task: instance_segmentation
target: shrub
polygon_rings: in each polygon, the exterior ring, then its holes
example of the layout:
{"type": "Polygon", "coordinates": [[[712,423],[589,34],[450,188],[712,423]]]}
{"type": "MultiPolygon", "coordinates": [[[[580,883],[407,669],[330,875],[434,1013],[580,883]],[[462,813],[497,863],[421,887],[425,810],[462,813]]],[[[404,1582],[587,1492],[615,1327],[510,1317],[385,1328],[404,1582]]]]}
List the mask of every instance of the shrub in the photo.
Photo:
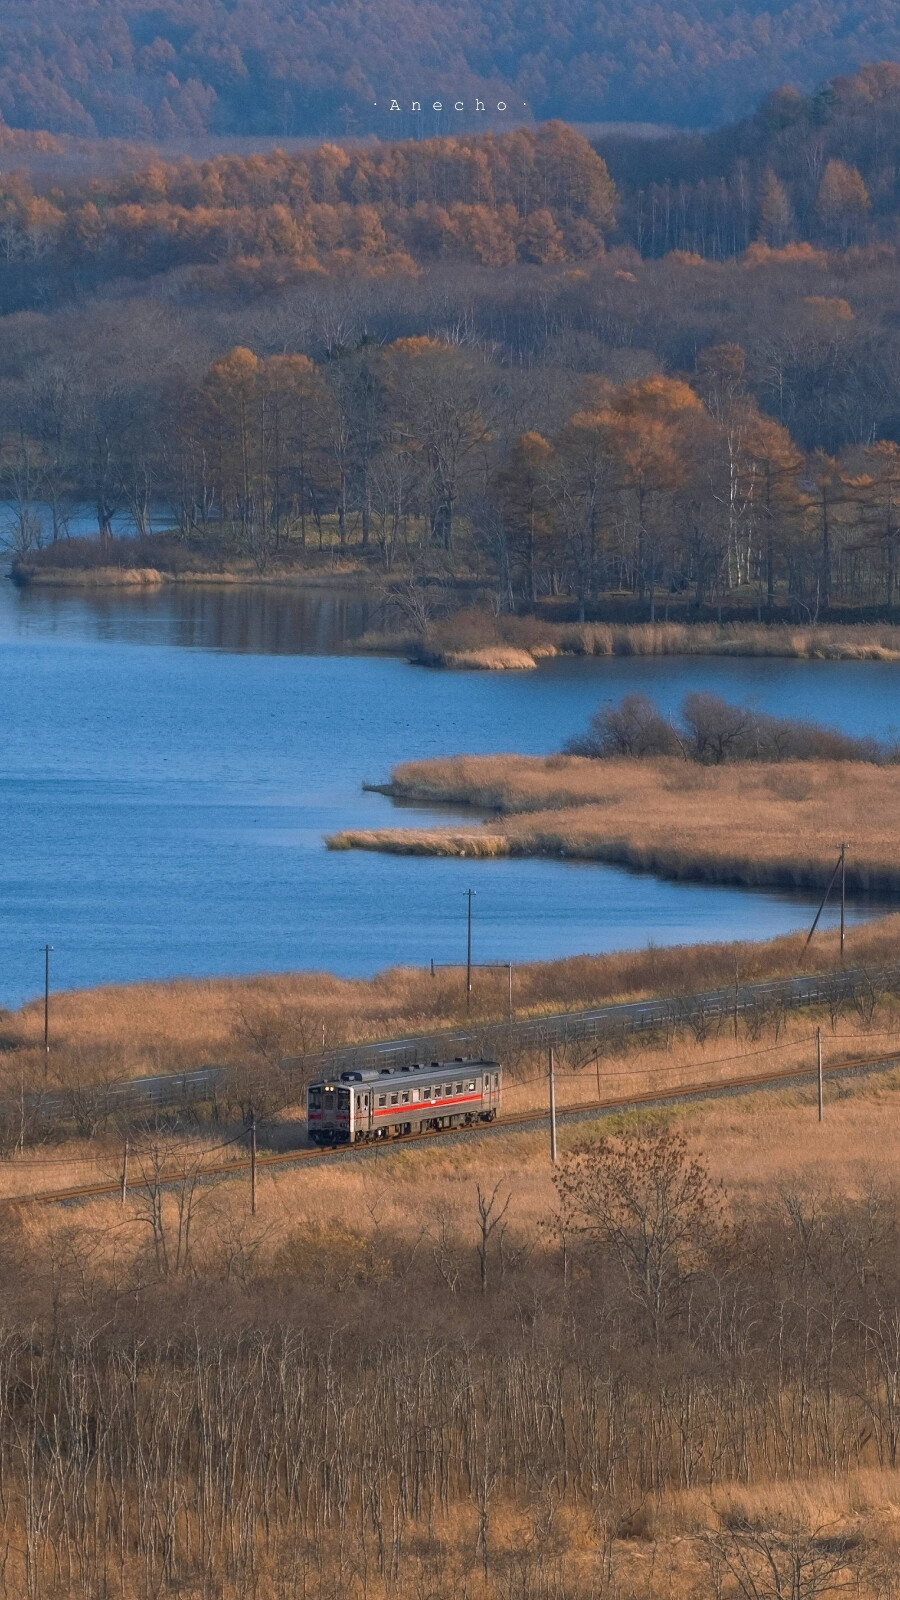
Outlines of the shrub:
{"type": "Polygon", "coordinates": [[[565,746],[565,753],[600,758],[627,756],[642,757],[679,754],[681,745],[676,732],[646,695],[636,693],[625,696],[619,706],[601,708],[591,720],[588,735],[571,741],[565,746]]]}

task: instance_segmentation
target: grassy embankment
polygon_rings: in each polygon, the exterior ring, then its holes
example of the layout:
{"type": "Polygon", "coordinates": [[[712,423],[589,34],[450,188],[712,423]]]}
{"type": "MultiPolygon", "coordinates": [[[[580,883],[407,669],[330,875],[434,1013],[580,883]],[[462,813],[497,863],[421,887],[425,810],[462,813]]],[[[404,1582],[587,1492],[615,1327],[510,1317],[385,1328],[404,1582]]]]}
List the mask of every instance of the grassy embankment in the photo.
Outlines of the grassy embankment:
{"type": "Polygon", "coordinates": [[[674,758],[593,760],[575,756],[530,757],[502,755],[440,759],[406,764],[396,768],[386,792],[400,798],[475,807],[498,814],[471,828],[356,830],[330,836],[329,848],[484,858],[511,855],[565,857],[606,862],[675,879],[770,887],[818,889],[828,883],[839,842],[848,840],[847,884],[854,891],[895,894],[900,888],[897,842],[900,767],[862,762],[797,761],[783,764],[747,762],[708,767],[674,758]]]}
{"type": "MultiPolygon", "coordinates": [[[[212,1062],[253,1070],[276,1066],[284,1058],[350,1042],[433,1032],[462,1023],[466,1017],[463,972],[397,968],[367,980],[345,980],[327,974],[308,973],[120,985],[55,993],[51,1000],[50,1084],[66,1087],[156,1073],[177,1073],[212,1062]]],[[[514,970],[514,1006],[519,1018],[662,994],[676,996],[724,986],[837,967],[839,958],[835,935],[821,933],[808,951],[800,934],[764,941],[680,946],[518,965],[514,970]]],[[[8,1095],[44,1083],[43,1004],[37,998],[18,1010],[0,1013],[0,1082],[8,1095]]],[[[847,957],[855,965],[878,967],[896,959],[900,918],[891,916],[850,930],[847,957]]],[[[479,971],[475,977],[471,1019],[475,1024],[505,1021],[507,1014],[507,973],[479,971]]]]}

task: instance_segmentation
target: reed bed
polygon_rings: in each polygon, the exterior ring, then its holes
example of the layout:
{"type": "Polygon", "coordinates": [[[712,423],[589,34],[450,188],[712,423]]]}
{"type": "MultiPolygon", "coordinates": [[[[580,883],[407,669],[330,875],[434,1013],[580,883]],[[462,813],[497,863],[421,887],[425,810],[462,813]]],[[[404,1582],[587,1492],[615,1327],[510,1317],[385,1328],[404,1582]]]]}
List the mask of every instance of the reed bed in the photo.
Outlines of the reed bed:
{"type": "Polygon", "coordinates": [[[485,611],[464,611],[432,624],[410,645],[413,656],[424,664],[453,669],[528,669],[549,656],[666,656],[711,655],[832,660],[900,660],[900,627],[889,624],[822,624],[806,626],[745,622],[721,624],[660,622],[652,624],[556,623],[531,617],[496,617],[485,611]]]}
{"type": "Polygon", "coordinates": [[[455,758],[408,764],[395,769],[388,791],[398,797],[468,806],[500,813],[473,828],[350,830],[329,837],[329,848],[480,858],[507,855],[566,857],[610,863],[668,878],[763,887],[821,889],[832,875],[839,842],[848,840],[847,883],[852,891],[891,894],[900,892],[897,821],[900,798],[900,768],[861,762],[798,761],[779,765],[752,762],[703,768],[674,758],[596,761],[580,757],[535,758],[501,755],[455,758]]]}
{"type": "Polygon", "coordinates": [[[37,586],[68,587],[88,589],[114,587],[153,587],[162,585],[170,580],[168,575],[154,568],[101,567],[80,569],[43,567],[30,570],[26,581],[37,586]]]}

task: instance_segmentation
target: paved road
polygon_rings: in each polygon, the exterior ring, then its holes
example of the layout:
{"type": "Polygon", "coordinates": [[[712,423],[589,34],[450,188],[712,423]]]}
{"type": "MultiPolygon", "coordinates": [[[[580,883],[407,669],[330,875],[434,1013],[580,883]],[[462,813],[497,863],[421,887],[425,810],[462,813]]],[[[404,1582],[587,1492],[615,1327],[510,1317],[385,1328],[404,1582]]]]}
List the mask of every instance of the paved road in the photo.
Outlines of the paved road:
{"type": "MultiPolygon", "coordinates": [[[[514,1050],[580,1042],[601,1044],[623,1033],[646,1032],[681,1023],[694,1025],[726,1015],[780,1006],[787,1011],[825,1003],[832,998],[863,1003],[866,992],[886,984],[900,985],[899,964],[884,968],[809,975],[727,987],[681,996],[655,998],[503,1022],[479,1023],[463,1028],[383,1041],[367,1042],[285,1060],[285,1072],[303,1082],[360,1067],[394,1068],[417,1061],[443,1060],[474,1055],[506,1057],[514,1050]]],[[[131,1112],[210,1101],[228,1089],[228,1068],[211,1065],[180,1075],[161,1075],[83,1087],[75,1091],[50,1091],[30,1099],[29,1109],[49,1119],[72,1116],[93,1105],[131,1112]]]]}

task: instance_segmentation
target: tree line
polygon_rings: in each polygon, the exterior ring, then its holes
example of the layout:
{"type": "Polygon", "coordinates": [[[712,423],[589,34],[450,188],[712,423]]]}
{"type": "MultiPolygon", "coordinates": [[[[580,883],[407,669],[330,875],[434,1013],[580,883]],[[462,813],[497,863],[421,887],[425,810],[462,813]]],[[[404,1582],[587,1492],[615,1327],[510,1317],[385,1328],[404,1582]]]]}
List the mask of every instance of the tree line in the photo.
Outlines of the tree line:
{"type": "Polygon", "coordinates": [[[889,439],[847,448],[838,455],[800,449],[784,426],[762,410],[747,381],[745,351],[731,343],[702,349],[690,379],[656,373],[617,384],[601,375],[569,374],[552,395],[535,396],[484,351],[465,343],[420,335],[380,345],[365,342],[319,363],[302,354],[260,356],[242,346],[213,361],[198,381],[176,377],[145,408],[128,409],[119,390],[82,410],[71,389],[35,396],[41,411],[21,415],[6,452],[7,538],[21,565],[179,561],[178,544],[154,554],[110,538],[114,512],[126,506],[142,536],[162,502],[186,552],[248,558],[259,568],[333,547],[388,574],[419,570],[473,578],[506,610],[568,596],[582,620],[610,594],[630,594],[650,621],[666,619],[672,607],[695,610],[739,603],[763,620],[787,613],[811,621],[842,605],[893,608],[897,601],[900,479],[900,447],[889,439]],[[65,504],[74,471],[94,507],[101,538],[94,552],[67,542],[65,504]]]}
{"type": "Polygon", "coordinates": [[[0,177],[0,280],[10,307],[79,292],[120,277],[144,277],[187,267],[206,269],[203,280],[213,286],[252,287],[325,274],[415,275],[421,264],[446,257],[498,269],[519,261],[546,264],[597,255],[615,218],[615,191],[603,160],[583,137],[562,123],[547,123],[536,130],[349,148],[326,144],[310,152],[218,157],[208,161],[156,162],[137,174],[40,191],[22,172],[0,177]]]}
{"type": "Polygon", "coordinates": [[[623,197],[621,224],[629,239],[646,255],[680,250],[717,260],[751,249],[757,242],[778,247],[800,240],[831,249],[891,239],[898,206],[897,158],[900,151],[900,65],[890,60],[863,67],[855,75],[838,77],[805,96],[792,86],[768,94],[751,117],[706,134],[632,140],[613,135],[598,140],[623,197]]]}
{"type": "Polygon", "coordinates": [[[617,705],[601,706],[591,719],[588,732],[567,742],[565,752],[595,759],[677,757],[704,765],[718,765],[733,761],[783,762],[800,760],[872,762],[882,764],[900,760],[900,748],[867,736],[853,736],[809,720],[777,717],[747,706],[735,705],[708,691],[692,691],[683,698],[678,718],[665,717],[650,698],[640,693],[627,694],[617,705]]]}
{"type": "Polygon", "coordinates": [[[539,117],[648,120],[695,128],[741,114],[776,80],[805,86],[880,54],[897,55],[900,38],[891,8],[863,15],[846,0],[837,0],[827,12],[808,0],[768,16],[763,33],[752,5],[734,6],[726,15],[709,0],[657,10],[609,4],[598,36],[596,10],[579,0],[560,11],[545,0],[529,9],[507,4],[487,14],[468,0],[428,0],[414,15],[400,6],[291,3],[280,0],[102,0],[87,10],[69,0],[31,0],[26,11],[8,10],[0,27],[0,112],[10,125],[78,136],[169,140],[213,134],[285,135],[381,131],[387,119],[376,103],[395,93],[424,102],[489,95],[528,107],[539,117]]]}
{"type": "MultiPolygon", "coordinates": [[[[189,273],[210,294],[257,294],[320,277],[413,277],[440,262],[506,270],[519,262],[550,270],[565,262],[595,266],[608,246],[628,246],[644,258],[676,253],[699,264],[741,256],[750,264],[764,263],[772,250],[827,265],[827,252],[880,248],[892,256],[900,198],[900,66],[883,61],[805,97],[790,88],[770,94],[751,118],[709,135],[646,140],[603,136],[594,149],[580,133],[560,122],[509,131],[367,143],[174,162],[145,158],[138,170],[112,177],[71,174],[58,183],[17,169],[18,135],[7,130],[0,138],[10,166],[0,179],[0,307],[12,310],[70,299],[114,280],[189,273]]],[[[36,134],[33,159],[48,158],[59,142],[36,134]]]]}

